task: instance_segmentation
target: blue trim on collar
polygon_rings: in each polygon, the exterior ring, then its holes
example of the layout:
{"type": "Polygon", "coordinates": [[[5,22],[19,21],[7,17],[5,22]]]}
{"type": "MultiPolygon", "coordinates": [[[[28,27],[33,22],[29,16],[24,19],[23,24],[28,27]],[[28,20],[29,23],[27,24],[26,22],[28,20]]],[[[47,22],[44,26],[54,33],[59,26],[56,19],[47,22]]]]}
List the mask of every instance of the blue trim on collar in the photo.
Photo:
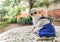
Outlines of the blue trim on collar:
{"type": "Polygon", "coordinates": [[[48,19],[46,17],[42,17],[39,19],[48,19]]]}

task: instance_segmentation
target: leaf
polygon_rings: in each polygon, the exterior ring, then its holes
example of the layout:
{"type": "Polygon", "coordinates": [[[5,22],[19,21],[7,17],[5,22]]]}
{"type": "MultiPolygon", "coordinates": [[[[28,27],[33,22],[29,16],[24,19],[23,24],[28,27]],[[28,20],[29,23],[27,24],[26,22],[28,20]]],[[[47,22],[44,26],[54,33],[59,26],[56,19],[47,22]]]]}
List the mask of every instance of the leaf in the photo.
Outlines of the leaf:
{"type": "Polygon", "coordinates": [[[8,14],[9,17],[13,17],[17,15],[19,12],[20,14],[20,9],[21,8],[15,7],[9,11],[8,14]]]}
{"type": "Polygon", "coordinates": [[[3,2],[3,6],[8,6],[12,3],[11,2],[10,0],[6,0],[4,1],[3,2]]]}

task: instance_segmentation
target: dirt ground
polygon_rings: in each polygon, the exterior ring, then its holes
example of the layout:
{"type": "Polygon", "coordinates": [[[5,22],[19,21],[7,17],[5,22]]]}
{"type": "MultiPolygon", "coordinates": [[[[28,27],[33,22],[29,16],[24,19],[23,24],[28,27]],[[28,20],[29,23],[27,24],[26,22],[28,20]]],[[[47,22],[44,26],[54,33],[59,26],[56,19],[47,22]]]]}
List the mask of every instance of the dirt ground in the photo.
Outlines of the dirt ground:
{"type": "Polygon", "coordinates": [[[2,33],[8,30],[19,27],[26,26],[26,25],[14,24],[10,24],[4,28],[0,30],[0,33],[2,33]]]}

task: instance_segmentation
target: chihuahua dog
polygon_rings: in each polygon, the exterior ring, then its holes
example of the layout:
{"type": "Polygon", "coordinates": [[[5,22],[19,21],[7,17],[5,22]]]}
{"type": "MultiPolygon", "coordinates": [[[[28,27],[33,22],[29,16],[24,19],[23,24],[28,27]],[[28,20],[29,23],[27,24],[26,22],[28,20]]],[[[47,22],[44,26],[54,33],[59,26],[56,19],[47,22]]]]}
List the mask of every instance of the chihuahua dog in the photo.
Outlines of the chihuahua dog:
{"type": "Polygon", "coordinates": [[[33,23],[33,27],[32,31],[29,32],[33,32],[34,34],[34,32],[37,33],[40,37],[44,36],[47,37],[55,36],[55,31],[54,27],[50,22],[49,20],[42,16],[42,15],[37,8],[32,8],[30,12],[31,14],[30,15],[32,18],[33,23]]]}
{"type": "Polygon", "coordinates": [[[30,12],[32,13],[30,15],[32,18],[34,29],[33,27],[32,31],[36,31],[42,28],[43,26],[44,25],[50,22],[51,21],[49,21],[46,19],[39,19],[43,16],[42,15],[37,8],[33,8],[33,10],[32,8],[30,12]]]}

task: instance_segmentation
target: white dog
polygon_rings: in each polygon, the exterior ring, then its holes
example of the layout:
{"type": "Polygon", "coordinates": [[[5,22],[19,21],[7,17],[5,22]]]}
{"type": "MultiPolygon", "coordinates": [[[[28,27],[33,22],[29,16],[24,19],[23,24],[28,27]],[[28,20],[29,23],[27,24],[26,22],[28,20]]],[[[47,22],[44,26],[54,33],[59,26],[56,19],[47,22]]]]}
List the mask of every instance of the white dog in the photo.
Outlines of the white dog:
{"type": "Polygon", "coordinates": [[[32,18],[33,21],[33,25],[34,27],[32,31],[34,30],[34,31],[37,31],[42,28],[46,24],[49,23],[50,21],[46,19],[40,19],[42,17],[42,14],[40,14],[39,10],[36,8],[31,9],[31,14],[30,14],[32,18]],[[34,29],[35,29],[35,30],[34,29]]]}
{"type": "Polygon", "coordinates": [[[40,13],[38,9],[34,8],[31,9],[31,14],[30,14],[32,18],[33,24],[33,29],[28,33],[35,33],[36,34],[35,38],[36,42],[40,37],[55,37],[56,35],[55,36],[55,31],[54,27],[51,22],[50,20],[45,17],[43,17],[41,13],[40,13]]]}

